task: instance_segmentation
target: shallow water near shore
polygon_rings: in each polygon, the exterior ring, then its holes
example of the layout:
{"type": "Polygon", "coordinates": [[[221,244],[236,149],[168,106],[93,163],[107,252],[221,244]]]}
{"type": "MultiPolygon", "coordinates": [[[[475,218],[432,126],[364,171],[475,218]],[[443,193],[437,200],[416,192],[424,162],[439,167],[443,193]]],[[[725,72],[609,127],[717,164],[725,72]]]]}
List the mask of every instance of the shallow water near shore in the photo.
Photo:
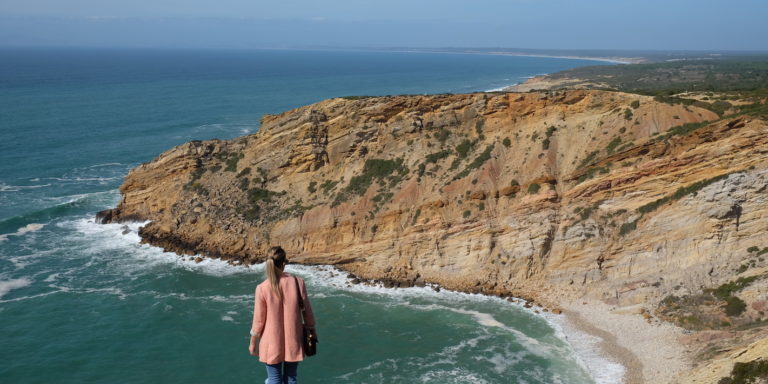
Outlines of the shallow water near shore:
{"type": "MultiPolygon", "coordinates": [[[[260,382],[265,376],[263,366],[246,352],[254,286],[264,278],[261,266],[236,267],[217,260],[195,262],[138,242],[138,223],[127,225],[96,225],[91,218],[96,211],[114,206],[120,198],[117,189],[129,169],[173,146],[192,139],[229,138],[257,131],[259,117],[333,96],[482,91],[521,81],[528,76],[594,63],[578,60],[470,55],[392,53],[271,51],[235,52],[92,50],[12,50],[0,54],[0,132],[0,341],[0,379],[15,383],[138,382],[260,382]]],[[[288,270],[307,279],[319,327],[319,354],[300,365],[300,378],[307,383],[614,383],[623,370],[589,351],[590,337],[567,332],[569,344],[558,323],[498,298],[421,288],[393,289],[349,284],[345,274],[331,267],[288,266],[288,270]]]]}

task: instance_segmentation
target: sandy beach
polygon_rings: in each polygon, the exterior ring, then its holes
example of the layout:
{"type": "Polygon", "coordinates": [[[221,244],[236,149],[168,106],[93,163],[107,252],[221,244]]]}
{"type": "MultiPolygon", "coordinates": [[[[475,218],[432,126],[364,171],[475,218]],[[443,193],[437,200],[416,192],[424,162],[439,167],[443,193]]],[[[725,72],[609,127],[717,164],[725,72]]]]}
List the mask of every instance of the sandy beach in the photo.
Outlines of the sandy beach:
{"type": "Polygon", "coordinates": [[[684,334],[682,329],[667,323],[661,323],[653,319],[649,322],[641,315],[639,306],[617,308],[594,300],[578,300],[570,303],[566,302],[561,303],[566,324],[601,339],[598,345],[601,354],[616,361],[625,367],[624,384],[653,383],[671,383],[678,373],[691,368],[688,357],[690,353],[678,341],[684,334]]]}

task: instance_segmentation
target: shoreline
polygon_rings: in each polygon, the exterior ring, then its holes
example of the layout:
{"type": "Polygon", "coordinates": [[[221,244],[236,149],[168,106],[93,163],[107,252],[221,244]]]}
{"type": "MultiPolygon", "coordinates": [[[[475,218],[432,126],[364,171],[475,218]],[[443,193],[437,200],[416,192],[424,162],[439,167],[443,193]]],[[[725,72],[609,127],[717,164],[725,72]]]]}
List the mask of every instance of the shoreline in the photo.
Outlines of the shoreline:
{"type": "Polygon", "coordinates": [[[683,330],[673,325],[653,320],[646,320],[640,313],[641,306],[637,305],[628,307],[616,308],[595,300],[581,300],[558,303],[563,307],[564,322],[577,330],[591,335],[601,340],[595,344],[601,355],[607,359],[613,359],[625,368],[622,384],[671,383],[683,372],[692,368],[689,353],[677,340],[684,335],[683,330]]]}
{"type": "MultiPolygon", "coordinates": [[[[549,55],[543,54],[523,53],[496,51],[481,52],[475,51],[445,51],[435,50],[401,49],[385,50],[365,49],[361,50],[353,49],[337,49],[341,51],[385,52],[404,53],[414,53],[455,54],[478,55],[527,57],[593,61],[609,63],[619,65],[639,64],[649,61],[645,58],[641,57],[632,58],[614,57],[577,56],[567,55],[549,55]]],[[[485,90],[478,91],[483,93],[490,92],[526,92],[512,89],[525,84],[532,79],[548,76],[553,73],[540,73],[532,76],[528,76],[526,80],[485,90]]],[[[571,69],[585,67],[583,66],[578,66],[571,69]]]]}
{"type": "MultiPolygon", "coordinates": [[[[662,342],[676,338],[680,333],[669,329],[668,324],[658,325],[649,324],[637,313],[631,313],[631,308],[624,308],[617,311],[599,301],[582,299],[569,301],[562,298],[543,298],[562,309],[562,313],[553,312],[553,306],[537,300],[530,307],[526,298],[511,296],[507,297],[449,289],[429,283],[425,286],[389,287],[380,282],[359,279],[359,283],[349,283],[359,277],[349,278],[350,272],[335,265],[315,265],[293,264],[305,272],[315,269],[316,274],[326,269],[332,270],[331,274],[346,281],[338,286],[369,288],[394,292],[403,289],[425,289],[429,294],[442,295],[458,294],[499,301],[503,305],[515,306],[544,320],[555,332],[558,338],[571,347],[577,360],[597,384],[615,384],[669,383],[676,373],[690,366],[684,359],[673,359],[686,355],[682,347],[662,342]],[[628,334],[627,328],[635,331],[628,334]]],[[[227,260],[197,255],[180,255],[150,244],[144,244],[162,255],[161,259],[192,269],[209,269],[216,275],[236,272],[242,268],[249,271],[258,270],[262,264],[236,264],[227,260]]],[[[146,223],[132,222],[128,233],[123,235],[130,242],[141,243],[137,228],[146,223]]],[[[107,226],[115,226],[114,231],[123,232],[125,224],[107,224],[107,226]]],[[[105,226],[91,221],[91,225],[105,226]]]]}
{"type": "Polygon", "coordinates": [[[607,62],[615,64],[636,64],[648,61],[643,57],[610,57],[588,56],[560,55],[554,55],[519,52],[493,51],[486,51],[458,50],[454,51],[434,50],[406,49],[378,50],[374,49],[337,49],[343,51],[356,51],[379,52],[417,53],[461,54],[487,55],[504,56],[537,57],[535,58],[551,58],[575,60],[583,60],[603,62],[607,62]]]}
{"type": "Polygon", "coordinates": [[[554,58],[576,60],[585,60],[611,63],[616,64],[636,64],[641,63],[645,60],[641,59],[619,58],[608,58],[585,56],[566,56],[554,55],[532,54],[525,53],[503,52],[490,52],[486,54],[495,55],[515,56],[526,57],[549,58],[554,58]]]}
{"type": "MultiPolygon", "coordinates": [[[[423,290],[424,294],[446,297],[453,295],[478,300],[489,300],[496,301],[501,305],[509,305],[520,309],[546,322],[554,331],[557,338],[571,347],[575,358],[597,384],[615,384],[622,378],[621,374],[631,370],[633,352],[613,347],[616,337],[609,332],[595,333],[595,327],[580,326],[590,322],[574,323],[571,316],[572,309],[561,305],[562,313],[555,312],[553,306],[537,300],[530,305],[531,301],[521,297],[511,296],[504,297],[480,293],[467,292],[444,288],[437,284],[428,284],[424,286],[388,287],[383,283],[360,278],[358,284],[352,283],[358,276],[351,278],[349,272],[337,265],[321,265],[289,264],[290,273],[312,274],[319,277],[326,273],[331,275],[323,280],[327,283],[336,280],[334,285],[355,291],[384,292],[395,294],[401,290],[423,290]],[[619,367],[610,365],[619,365],[623,372],[617,372],[619,367]]],[[[263,263],[247,264],[234,263],[228,260],[198,255],[182,255],[166,251],[151,244],[142,244],[137,231],[147,222],[99,224],[89,219],[78,222],[81,230],[111,232],[121,240],[150,250],[151,258],[162,263],[170,263],[189,270],[205,271],[216,276],[223,276],[244,271],[257,272],[263,268],[263,263]]],[[[635,384],[622,379],[622,383],[635,384]]]]}

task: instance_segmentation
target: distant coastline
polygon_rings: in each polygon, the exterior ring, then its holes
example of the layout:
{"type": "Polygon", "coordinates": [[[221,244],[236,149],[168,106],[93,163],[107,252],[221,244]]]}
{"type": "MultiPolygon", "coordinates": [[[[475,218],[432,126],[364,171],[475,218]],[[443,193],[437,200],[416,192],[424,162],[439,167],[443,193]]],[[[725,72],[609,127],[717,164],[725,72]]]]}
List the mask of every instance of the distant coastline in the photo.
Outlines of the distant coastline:
{"type": "Polygon", "coordinates": [[[587,56],[568,56],[536,54],[522,53],[494,52],[491,52],[486,54],[513,56],[529,57],[550,58],[569,59],[607,62],[617,64],[638,64],[646,61],[644,58],[610,58],[587,56]]]}

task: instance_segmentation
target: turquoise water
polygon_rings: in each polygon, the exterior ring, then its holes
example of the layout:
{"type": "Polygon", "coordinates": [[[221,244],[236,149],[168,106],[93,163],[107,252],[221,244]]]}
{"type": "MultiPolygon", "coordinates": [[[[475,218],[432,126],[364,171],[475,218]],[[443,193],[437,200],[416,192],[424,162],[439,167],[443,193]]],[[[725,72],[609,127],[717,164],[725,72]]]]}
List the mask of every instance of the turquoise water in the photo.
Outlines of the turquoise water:
{"type": "MultiPolygon", "coordinates": [[[[256,131],[261,114],[278,112],[333,96],[483,91],[522,81],[528,76],[596,63],[576,60],[472,55],[362,52],[240,51],[204,51],[1,49],[0,54],[0,341],[0,383],[86,382],[159,383],[263,382],[264,367],[246,352],[254,286],[264,278],[260,265],[244,269],[210,259],[199,264],[139,243],[138,224],[95,225],[91,219],[96,211],[114,206],[119,199],[118,187],[128,170],[175,145],[192,139],[231,138],[256,131]]],[[[291,266],[289,270],[307,279],[319,326],[320,353],[299,366],[302,383],[574,383],[611,382],[622,369],[570,345],[555,323],[500,299],[420,288],[394,289],[348,285],[345,275],[330,268],[291,266]]]]}

